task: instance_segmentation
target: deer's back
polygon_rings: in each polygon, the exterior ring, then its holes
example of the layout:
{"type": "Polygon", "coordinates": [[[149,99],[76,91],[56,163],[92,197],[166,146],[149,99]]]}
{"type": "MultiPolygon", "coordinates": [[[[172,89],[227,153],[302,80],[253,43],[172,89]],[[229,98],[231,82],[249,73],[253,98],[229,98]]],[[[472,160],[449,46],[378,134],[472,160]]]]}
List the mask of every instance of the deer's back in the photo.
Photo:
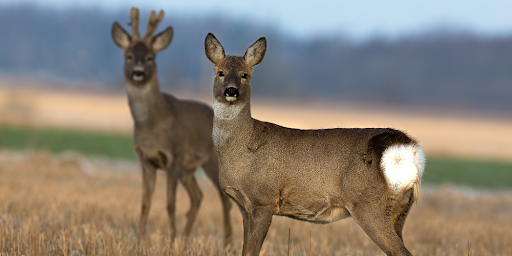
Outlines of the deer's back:
{"type": "Polygon", "coordinates": [[[358,163],[369,165],[377,164],[385,149],[393,144],[415,144],[416,142],[402,131],[389,128],[342,128],[311,130],[306,130],[287,128],[271,123],[254,120],[254,128],[247,146],[247,155],[251,156],[251,161],[268,163],[268,165],[262,165],[262,168],[272,168],[283,169],[294,168],[298,170],[312,170],[320,172],[327,172],[331,170],[342,171],[345,166],[358,163]]]}
{"type": "Polygon", "coordinates": [[[151,154],[149,151],[161,152],[165,154],[178,164],[187,168],[193,168],[202,164],[207,161],[210,156],[213,149],[213,143],[211,137],[211,133],[213,118],[213,110],[205,104],[199,102],[184,100],[180,100],[168,94],[163,94],[165,107],[163,107],[158,115],[151,120],[143,124],[135,125],[135,146],[151,154]]]}

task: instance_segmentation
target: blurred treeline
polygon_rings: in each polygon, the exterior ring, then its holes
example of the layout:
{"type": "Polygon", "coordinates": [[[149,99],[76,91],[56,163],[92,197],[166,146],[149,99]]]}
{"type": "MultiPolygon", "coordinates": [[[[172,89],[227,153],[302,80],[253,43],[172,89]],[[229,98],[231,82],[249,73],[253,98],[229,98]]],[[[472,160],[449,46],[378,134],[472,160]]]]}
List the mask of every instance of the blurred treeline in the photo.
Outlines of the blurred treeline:
{"type": "MultiPolygon", "coordinates": [[[[267,37],[268,47],[265,59],[256,70],[252,83],[254,94],[276,97],[324,97],[334,99],[406,105],[464,108],[485,111],[512,112],[512,34],[492,37],[475,35],[470,32],[439,28],[426,31],[419,31],[413,35],[391,39],[380,37],[358,42],[341,36],[324,36],[313,39],[296,38],[272,25],[212,15],[204,17],[177,15],[166,9],[166,15],[157,32],[169,25],[174,27],[175,35],[171,46],[158,55],[160,84],[165,89],[209,90],[213,74],[213,68],[204,55],[204,38],[208,32],[213,32],[223,45],[228,55],[243,55],[248,46],[261,36],[267,37]]],[[[52,9],[23,5],[0,5],[0,76],[15,78],[20,77],[50,81],[65,81],[71,86],[81,86],[89,82],[100,86],[118,88],[123,88],[122,67],[123,63],[122,50],[116,47],[110,36],[111,25],[116,20],[131,34],[131,28],[127,26],[129,8],[110,12],[93,9],[52,9]]],[[[141,8],[141,29],[144,34],[149,9],[141,8]]]]}

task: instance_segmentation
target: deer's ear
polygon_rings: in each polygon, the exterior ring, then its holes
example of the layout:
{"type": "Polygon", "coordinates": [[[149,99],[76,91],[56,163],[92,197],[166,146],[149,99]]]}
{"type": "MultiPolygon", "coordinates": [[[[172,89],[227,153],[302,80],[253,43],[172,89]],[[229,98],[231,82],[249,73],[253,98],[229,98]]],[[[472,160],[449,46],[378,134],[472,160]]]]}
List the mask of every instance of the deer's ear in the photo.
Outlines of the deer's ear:
{"type": "Polygon", "coordinates": [[[205,52],[207,57],[210,61],[216,65],[218,64],[224,59],[225,55],[224,49],[220,43],[212,33],[208,33],[208,34],[205,39],[205,52]]]}
{"type": "Polygon", "coordinates": [[[260,63],[263,59],[265,55],[267,45],[266,44],[266,40],[263,36],[254,43],[249,47],[244,55],[244,58],[247,63],[252,67],[250,68],[254,67],[260,63]]]}
{"type": "Polygon", "coordinates": [[[173,36],[173,29],[170,25],[162,32],[153,37],[152,42],[152,47],[155,52],[156,52],[160,51],[164,49],[169,45],[172,40],[173,36]]]}
{"type": "Polygon", "coordinates": [[[121,48],[123,49],[127,49],[131,43],[132,40],[130,35],[116,22],[114,22],[112,26],[111,33],[113,41],[121,48]]]}

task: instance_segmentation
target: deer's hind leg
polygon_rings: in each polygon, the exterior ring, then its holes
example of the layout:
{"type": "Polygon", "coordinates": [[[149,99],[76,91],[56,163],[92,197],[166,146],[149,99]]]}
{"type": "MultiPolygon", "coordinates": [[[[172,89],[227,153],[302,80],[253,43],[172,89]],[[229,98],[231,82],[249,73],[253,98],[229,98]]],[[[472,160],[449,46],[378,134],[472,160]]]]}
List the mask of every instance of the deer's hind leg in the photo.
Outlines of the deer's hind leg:
{"type": "Polygon", "coordinates": [[[202,199],[203,195],[197,183],[194,173],[195,169],[189,169],[191,170],[186,170],[180,178],[181,183],[183,184],[190,197],[190,208],[187,214],[187,221],[184,232],[184,237],[187,238],[191,234],[192,226],[197,216],[202,199]]]}
{"type": "Polygon", "coordinates": [[[403,242],[402,232],[404,227],[405,221],[412,206],[414,201],[413,190],[409,188],[396,202],[396,204],[395,209],[393,215],[393,220],[395,231],[402,241],[403,242]]]}
{"type": "Polygon", "coordinates": [[[370,195],[365,195],[365,200],[352,205],[348,208],[354,220],[377,245],[387,256],[408,256],[412,255],[406,248],[401,238],[397,233],[395,229],[396,227],[393,222],[393,217],[391,200],[385,196],[378,193],[374,193],[370,195]]]}
{"type": "Polygon", "coordinates": [[[176,232],[175,213],[176,197],[177,183],[178,179],[177,178],[177,174],[175,171],[168,169],[167,172],[167,180],[166,197],[167,195],[166,202],[166,206],[169,218],[169,220],[171,231],[171,243],[173,242],[176,237],[177,231],[176,232]]]}
{"type": "Polygon", "coordinates": [[[216,187],[219,193],[222,202],[223,210],[224,227],[225,235],[224,246],[231,244],[232,240],[232,230],[231,226],[230,217],[231,202],[229,197],[224,193],[220,187],[218,173],[219,169],[217,160],[217,156],[213,152],[212,155],[207,163],[203,167],[206,174],[212,181],[216,187]]]}

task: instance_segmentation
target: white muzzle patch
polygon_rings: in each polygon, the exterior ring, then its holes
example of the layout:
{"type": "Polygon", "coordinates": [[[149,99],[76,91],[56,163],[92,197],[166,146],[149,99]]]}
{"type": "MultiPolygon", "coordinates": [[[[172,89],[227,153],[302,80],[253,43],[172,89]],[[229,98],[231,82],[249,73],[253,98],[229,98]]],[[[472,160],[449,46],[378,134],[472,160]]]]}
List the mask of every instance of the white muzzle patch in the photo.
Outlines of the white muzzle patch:
{"type": "Polygon", "coordinates": [[[408,144],[406,145],[393,145],[387,148],[384,152],[381,161],[381,166],[389,186],[395,191],[399,191],[406,188],[412,187],[415,182],[419,183],[424,172],[425,160],[425,156],[421,147],[417,145],[412,145],[408,144]]]}
{"type": "Polygon", "coordinates": [[[132,78],[133,80],[138,82],[143,80],[144,79],[144,75],[142,73],[141,75],[133,74],[132,78]]]}
{"type": "Polygon", "coordinates": [[[226,96],[226,100],[232,102],[236,100],[238,98],[235,96],[226,96]]]}

